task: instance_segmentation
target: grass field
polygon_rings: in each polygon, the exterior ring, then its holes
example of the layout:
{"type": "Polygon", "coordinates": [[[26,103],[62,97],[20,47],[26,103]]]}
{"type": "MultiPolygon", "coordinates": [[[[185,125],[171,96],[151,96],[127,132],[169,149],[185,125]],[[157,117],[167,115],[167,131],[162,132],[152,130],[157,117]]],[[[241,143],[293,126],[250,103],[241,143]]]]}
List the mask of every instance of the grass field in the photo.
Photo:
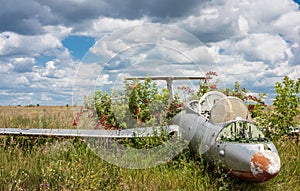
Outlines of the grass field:
{"type": "MultiPolygon", "coordinates": [[[[104,161],[89,149],[83,140],[78,138],[52,138],[0,136],[0,190],[242,190],[300,190],[300,148],[299,137],[283,137],[275,143],[279,151],[282,165],[279,175],[270,181],[262,183],[245,182],[228,176],[216,167],[210,166],[200,159],[195,159],[188,149],[186,150],[170,162],[156,167],[145,169],[128,169],[115,166],[104,161]]],[[[22,127],[45,128],[72,128],[73,118],[73,114],[72,107],[43,107],[0,107],[0,127],[22,127]]]]}
{"type": "Polygon", "coordinates": [[[74,117],[73,107],[59,106],[46,106],[34,107],[12,106],[0,106],[0,127],[5,128],[5,127],[20,128],[72,128],[73,121],[74,117]]]}

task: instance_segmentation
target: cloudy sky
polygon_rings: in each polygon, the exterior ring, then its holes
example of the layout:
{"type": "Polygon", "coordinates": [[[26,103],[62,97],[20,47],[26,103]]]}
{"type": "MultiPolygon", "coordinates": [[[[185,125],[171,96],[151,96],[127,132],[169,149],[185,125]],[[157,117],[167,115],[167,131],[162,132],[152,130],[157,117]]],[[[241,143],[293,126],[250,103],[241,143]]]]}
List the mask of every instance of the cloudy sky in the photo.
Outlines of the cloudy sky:
{"type": "Polygon", "coordinates": [[[270,100],[274,94],[274,83],[283,79],[286,75],[293,79],[300,77],[300,18],[299,1],[285,0],[188,0],[184,1],[178,0],[80,0],[50,1],[32,0],[23,1],[17,0],[0,0],[0,105],[26,105],[30,104],[51,105],[61,105],[72,104],[72,97],[74,90],[77,97],[92,91],[91,87],[103,87],[110,84],[115,86],[124,76],[137,75],[200,75],[210,70],[217,71],[222,85],[231,86],[235,81],[239,81],[241,85],[255,93],[260,92],[267,93],[270,100]]]}

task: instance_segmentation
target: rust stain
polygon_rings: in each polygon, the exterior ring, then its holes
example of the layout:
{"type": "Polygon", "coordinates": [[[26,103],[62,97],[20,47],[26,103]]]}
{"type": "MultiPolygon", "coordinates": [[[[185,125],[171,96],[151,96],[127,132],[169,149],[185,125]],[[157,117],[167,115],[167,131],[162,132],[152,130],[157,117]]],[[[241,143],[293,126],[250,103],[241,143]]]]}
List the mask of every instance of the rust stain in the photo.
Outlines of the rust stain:
{"type": "Polygon", "coordinates": [[[268,168],[271,162],[270,163],[270,159],[266,158],[261,152],[257,152],[259,153],[254,154],[251,160],[251,162],[253,162],[255,166],[257,166],[263,170],[264,171],[268,171],[268,168]]]}
{"type": "Polygon", "coordinates": [[[251,161],[251,169],[253,176],[257,178],[260,181],[266,181],[271,179],[277,175],[278,173],[279,172],[271,173],[270,174],[270,170],[271,160],[265,156],[265,153],[259,152],[258,152],[252,156],[251,161]]]}

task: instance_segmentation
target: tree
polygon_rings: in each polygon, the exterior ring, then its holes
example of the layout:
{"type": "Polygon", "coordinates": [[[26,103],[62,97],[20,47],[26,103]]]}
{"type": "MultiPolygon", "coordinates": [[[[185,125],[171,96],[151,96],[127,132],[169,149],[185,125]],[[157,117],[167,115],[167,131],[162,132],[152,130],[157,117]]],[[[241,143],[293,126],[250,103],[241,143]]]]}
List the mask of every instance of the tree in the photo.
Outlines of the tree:
{"type": "Polygon", "coordinates": [[[132,117],[137,120],[144,123],[145,122],[151,121],[153,117],[153,113],[160,113],[166,109],[168,103],[169,93],[166,89],[163,89],[162,93],[160,93],[158,89],[157,84],[152,81],[150,77],[146,79],[143,83],[138,80],[136,80],[132,83],[130,85],[127,81],[125,85],[126,87],[126,98],[128,103],[129,109],[132,114],[132,117]]]}
{"type": "Polygon", "coordinates": [[[300,91],[300,78],[299,78],[295,81],[291,79],[287,76],[285,76],[282,83],[278,82],[275,85],[275,90],[277,94],[273,103],[275,107],[273,112],[272,113],[270,118],[271,130],[275,135],[280,136],[289,132],[289,127],[294,126],[296,126],[297,122],[295,121],[295,117],[300,113],[299,109],[300,99],[299,95],[300,91]]]}

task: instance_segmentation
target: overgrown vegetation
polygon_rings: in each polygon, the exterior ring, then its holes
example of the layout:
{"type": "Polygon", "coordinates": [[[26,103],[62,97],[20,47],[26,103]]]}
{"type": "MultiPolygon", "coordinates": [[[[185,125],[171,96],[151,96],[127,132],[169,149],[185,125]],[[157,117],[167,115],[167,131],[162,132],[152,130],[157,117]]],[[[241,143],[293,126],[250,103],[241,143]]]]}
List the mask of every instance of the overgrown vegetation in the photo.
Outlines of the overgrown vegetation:
{"type": "Polygon", "coordinates": [[[0,184],[0,190],[254,190],[299,190],[300,170],[300,144],[294,139],[288,137],[284,137],[277,141],[275,143],[281,154],[281,160],[282,166],[281,171],[277,177],[268,182],[260,183],[245,182],[228,176],[216,167],[210,166],[200,159],[195,159],[188,149],[186,150],[170,162],[162,165],[147,169],[138,170],[121,168],[108,163],[104,161],[92,152],[81,139],[73,138],[66,139],[60,138],[45,138],[35,137],[33,138],[23,137],[1,136],[0,159],[1,163],[0,184]]]}
{"type": "Polygon", "coordinates": [[[149,78],[142,82],[136,80],[131,83],[127,82],[125,84],[125,92],[113,92],[109,94],[100,90],[95,92],[94,96],[86,100],[86,106],[92,110],[95,110],[96,115],[98,118],[98,125],[105,129],[122,129],[146,126],[167,125],[172,118],[176,114],[183,109],[183,105],[178,95],[175,96],[171,103],[169,103],[169,93],[167,89],[158,90],[157,84],[149,78]]]}
{"type": "MultiPolygon", "coordinates": [[[[290,137],[287,128],[291,125],[295,125],[300,122],[299,117],[299,81],[294,81],[285,76],[283,82],[279,82],[274,86],[277,93],[273,107],[267,106],[262,102],[265,95],[261,94],[257,97],[250,95],[247,90],[236,83],[233,89],[222,90],[225,94],[240,97],[247,105],[255,121],[261,126],[266,127],[266,132],[273,140],[280,153],[282,167],[278,176],[268,182],[260,183],[245,182],[228,176],[217,167],[211,166],[201,159],[195,159],[188,149],[168,163],[148,169],[135,170],[117,167],[104,161],[89,149],[84,141],[78,138],[55,138],[0,136],[0,190],[300,190],[300,150],[299,135],[290,137]]],[[[157,86],[149,79],[143,82],[136,81],[125,85],[127,91],[125,96],[121,93],[113,93],[97,92],[93,98],[96,114],[98,118],[98,127],[107,129],[137,127],[148,125],[164,124],[177,113],[185,107],[178,93],[172,103],[168,102],[169,95],[166,90],[158,91],[157,86]],[[123,99],[114,100],[114,96],[123,99]]],[[[0,107],[0,122],[2,127],[67,128],[72,127],[73,121],[70,113],[71,107],[66,107],[59,111],[55,108],[39,106],[29,110],[25,110],[21,113],[23,107],[0,107]]],[[[181,87],[178,91],[184,91],[189,93],[191,98],[196,98],[208,91],[217,89],[217,84],[213,83],[207,79],[206,83],[199,83],[199,90],[194,92],[185,87],[181,87]]],[[[124,143],[139,148],[143,148],[144,140],[138,140],[124,143]]],[[[155,145],[159,140],[153,139],[149,144],[155,145]]],[[[216,76],[215,72],[210,74],[212,76],[216,76]]]]}
{"type": "Polygon", "coordinates": [[[266,132],[268,136],[272,137],[273,139],[277,139],[289,133],[291,127],[295,127],[300,123],[296,119],[300,112],[299,108],[300,104],[300,95],[299,97],[300,89],[300,78],[296,81],[293,80],[286,76],[281,84],[279,81],[275,85],[275,89],[277,94],[273,103],[274,107],[273,111],[268,111],[268,113],[264,113],[257,117],[260,117],[260,119],[265,118],[265,120],[261,122],[266,128],[266,132]]]}
{"type": "Polygon", "coordinates": [[[144,126],[165,125],[169,123],[173,116],[174,116],[183,109],[185,104],[192,99],[200,99],[200,97],[209,91],[213,91],[217,90],[222,92],[228,96],[234,96],[240,98],[247,106],[253,119],[260,127],[264,128],[265,135],[273,139],[277,139],[289,133],[290,127],[295,127],[300,122],[296,122],[296,118],[299,114],[300,99],[299,95],[300,91],[300,77],[296,82],[288,77],[284,77],[283,82],[277,82],[275,85],[275,90],[277,94],[274,100],[273,107],[265,105],[264,101],[266,94],[260,93],[256,96],[252,95],[246,88],[241,88],[239,83],[235,82],[234,88],[218,89],[217,85],[217,81],[210,80],[218,75],[214,72],[207,72],[205,81],[199,81],[199,87],[197,91],[193,91],[187,87],[178,87],[177,91],[171,103],[168,102],[169,96],[168,90],[163,89],[160,93],[155,82],[152,82],[150,77],[143,82],[136,80],[132,83],[126,82],[125,87],[125,92],[119,92],[117,96],[113,91],[110,95],[107,92],[97,91],[92,100],[86,103],[95,107],[99,120],[99,124],[106,129],[119,129],[139,127],[144,126]],[[116,101],[116,97],[121,98],[116,101]]]}

